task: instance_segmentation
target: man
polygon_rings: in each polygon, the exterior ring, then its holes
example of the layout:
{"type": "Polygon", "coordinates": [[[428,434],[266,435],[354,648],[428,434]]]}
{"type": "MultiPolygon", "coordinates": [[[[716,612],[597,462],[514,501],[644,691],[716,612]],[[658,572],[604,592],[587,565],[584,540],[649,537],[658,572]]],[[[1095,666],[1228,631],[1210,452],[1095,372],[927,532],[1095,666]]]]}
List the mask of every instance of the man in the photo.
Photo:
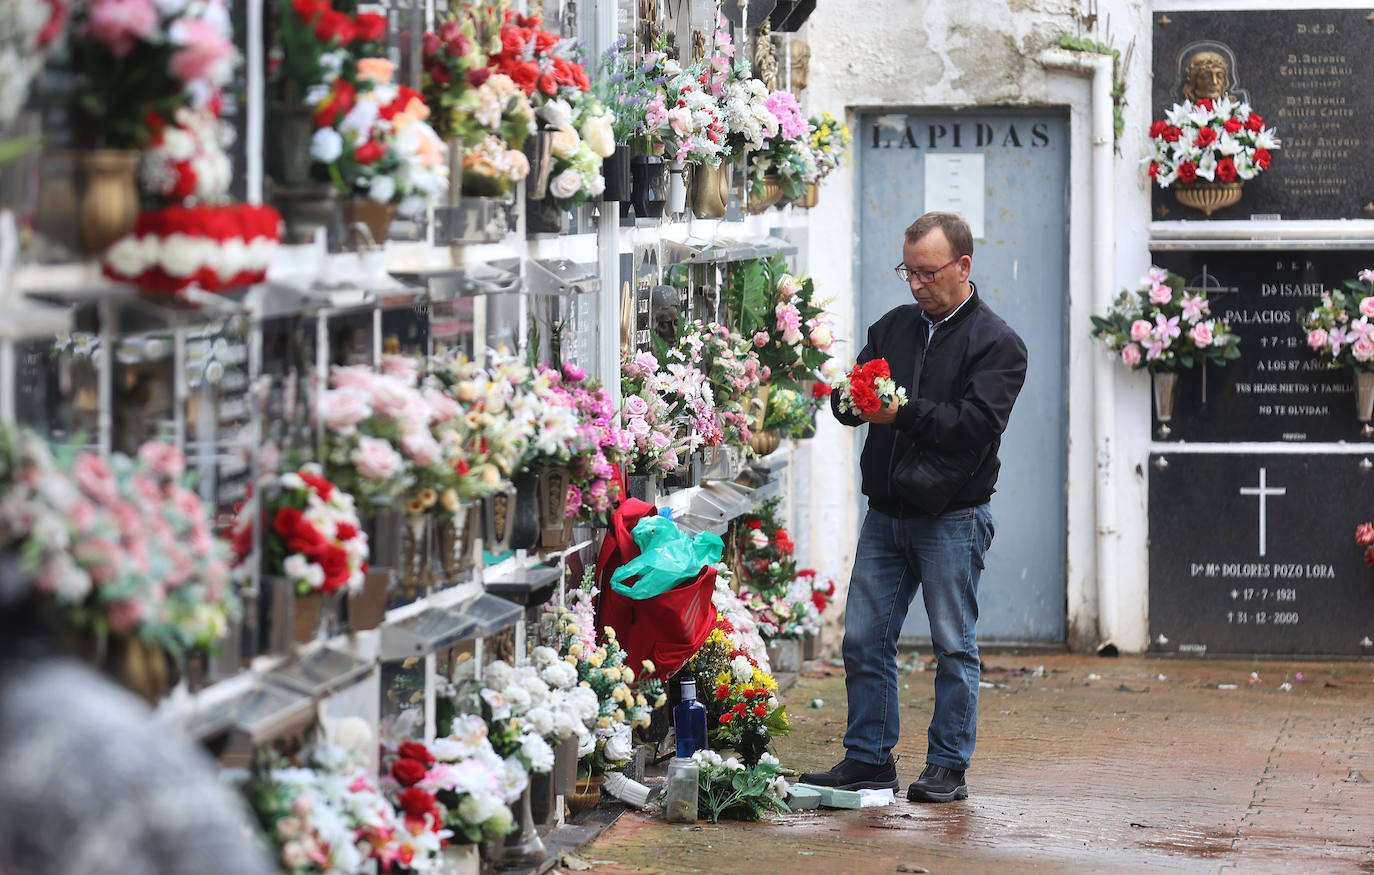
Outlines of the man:
{"type": "Polygon", "coordinates": [[[929,617],[933,648],[938,664],[925,770],[907,793],[911,801],[945,802],[968,797],[964,776],[975,746],[980,663],[975,636],[978,581],[994,531],[988,505],[998,473],[1000,439],[1024,380],[1028,356],[1023,341],[980,299],[970,278],[973,247],[970,226],[954,213],[932,212],[922,216],[906,230],[902,263],[895,268],[916,301],[891,310],[871,327],[857,362],[886,358],[894,381],[907,388],[908,403],[857,416],[839,411],[839,389],[830,398],[835,417],[847,425],[871,424],[861,457],[862,487],[870,505],[862,527],[848,595],[843,650],[849,708],[845,759],[827,772],[801,775],[804,782],[847,789],[900,788],[891,751],[899,739],[897,640],[912,599],[919,588],[929,617]],[[922,516],[893,485],[892,468],[912,445],[941,452],[989,447],[982,463],[939,515],[922,516]],[[911,385],[918,358],[922,361],[918,387],[911,385]]]}

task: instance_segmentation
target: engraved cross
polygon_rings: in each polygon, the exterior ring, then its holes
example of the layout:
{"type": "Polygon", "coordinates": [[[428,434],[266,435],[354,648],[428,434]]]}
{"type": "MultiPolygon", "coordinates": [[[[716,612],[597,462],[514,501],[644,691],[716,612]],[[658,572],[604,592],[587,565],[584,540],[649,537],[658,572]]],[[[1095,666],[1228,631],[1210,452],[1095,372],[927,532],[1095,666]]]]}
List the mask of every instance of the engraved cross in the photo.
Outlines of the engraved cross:
{"type": "Polygon", "coordinates": [[[1265,557],[1267,548],[1267,496],[1281,496],[1286,494],[1286,487],[1267,487],[1267,469],[1260,466],[1259,473],[1259,487],[1243,487],[1238,490],[1241,495],[1252,496],[1259,496],[1259,557],[1265,557]]]}

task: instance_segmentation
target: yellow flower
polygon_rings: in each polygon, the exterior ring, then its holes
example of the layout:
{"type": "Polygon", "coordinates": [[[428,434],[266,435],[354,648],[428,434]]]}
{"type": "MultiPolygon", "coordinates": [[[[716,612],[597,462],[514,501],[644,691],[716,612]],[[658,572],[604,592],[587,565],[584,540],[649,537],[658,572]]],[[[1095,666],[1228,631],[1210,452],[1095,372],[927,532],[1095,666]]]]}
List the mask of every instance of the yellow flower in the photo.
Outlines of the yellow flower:
{"type": "Polygon", "coordinates": [[[581,642],[576,642],[569,647],[569,654],[575,657],[580,656],[583,652],[583,646],[581,642]]]}
{"type": "Polygon", "coordinates": [[[654,707],[656,708],[663,707],[666,703],[666,694],[660,693],[656,699],[654,707]]]}
{"type": "Polygon", "coordinates": [[[621,723],[625,722],[625,718],[624,711],[618,708],[617,708],[613,716],[615,721],[621,723]]]}
{"type": "Polygon", "coordinates": [[[445,510],[452,512],[456,512],[460,505],[458,494],[453,488],[446,488],[440,499],[441,503],[445,510]]]}
{"type": "Polygon", "coordinates": [[[565,657],[565,661],[572,665],[576,665],[578,661],[576,656],[570,654],[565,657]]]}
{"type": "Polygon", "coordinates": [[[656,671],[654,663],[648,659],[642,661],[642,666],[645,673],[652,674],[656,671]]]}
{"type": "Polygon", "coordinates": [[[588,658],[588,662],[594,667],[600,667],[604,659],[600,651],[594,653],[588,658]]]}
{"type": "Polygon", "coordinates": [[[438,499],[438,496],[435,490],[431,488],[425,488],[420,492],[418,497],[424,508],[427,509],[433,506],[438,499]]]}
{"type": "Polygon", "coordinates": [[[642,694],[636,694],[635,699],[635,703],[637,707],[642,708],[647,708],[647,702],[645,696],[642,694]]]}
{"type": "Polygon", "coordinates": [[[620,679],[628,683],[634,681],[634,671],[627,666],[622,666],[620,672],[620,679]]]}
{"type": "Polygon", "coordinates": [[[611,724],[611,718],[606,716],[602,716],[597,718],[597,725],[598,729],[609,729],[611,724]]]}

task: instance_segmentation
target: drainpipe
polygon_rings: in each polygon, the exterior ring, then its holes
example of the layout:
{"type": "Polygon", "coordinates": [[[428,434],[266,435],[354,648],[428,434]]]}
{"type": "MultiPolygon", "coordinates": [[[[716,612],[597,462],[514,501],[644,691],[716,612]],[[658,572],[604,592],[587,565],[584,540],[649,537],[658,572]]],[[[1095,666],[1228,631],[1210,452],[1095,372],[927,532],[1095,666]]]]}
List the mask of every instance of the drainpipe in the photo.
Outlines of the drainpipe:
{"type": "MultiPolygon", "coordinates": [[[[1050,48],[1041,55],[1041,63],[1047,68],[1091,76],[1091,108],[1092,252],[1093,312],[1106,312],[1111,303],[1115,262],[1115,222],[1112,178],[1114,137],[1112,90],[1113,66],[1112,56],[1050,48]]],[[[1116,516],[1115,450],[1116,410],[1113,362],[1104,357],[1093,357],[1095,506],[1095,565],[1099,651],[1109,645],[1121,619],[1117,572],[1118,532],[1116,516]]]]}

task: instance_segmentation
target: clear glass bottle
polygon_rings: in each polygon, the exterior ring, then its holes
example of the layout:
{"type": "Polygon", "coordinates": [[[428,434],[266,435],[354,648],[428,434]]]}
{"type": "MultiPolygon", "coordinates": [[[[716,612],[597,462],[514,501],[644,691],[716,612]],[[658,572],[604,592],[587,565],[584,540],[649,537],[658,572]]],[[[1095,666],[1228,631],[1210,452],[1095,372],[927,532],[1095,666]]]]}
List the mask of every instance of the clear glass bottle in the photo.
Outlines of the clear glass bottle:
{"type": "Polygon", "coordinates": [[[690,757],[697,751],[707,748],[706,711],[704,706],[696,700],[695,677],[688,677],[680,680],[681,702],[673,708],[673,720],[678,757],[690,757]]]}
{"type": "Polygon", "coordinates": [[[675,757],[670,762],[668,770],[668,781],[665,806],[666,818],[670,823],[695,823],[697,818],[698,800],[699,766],[695,760],[689,757],[675,757]]]}

